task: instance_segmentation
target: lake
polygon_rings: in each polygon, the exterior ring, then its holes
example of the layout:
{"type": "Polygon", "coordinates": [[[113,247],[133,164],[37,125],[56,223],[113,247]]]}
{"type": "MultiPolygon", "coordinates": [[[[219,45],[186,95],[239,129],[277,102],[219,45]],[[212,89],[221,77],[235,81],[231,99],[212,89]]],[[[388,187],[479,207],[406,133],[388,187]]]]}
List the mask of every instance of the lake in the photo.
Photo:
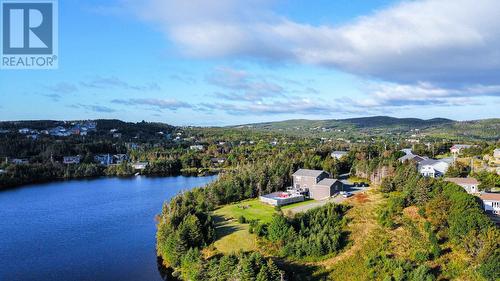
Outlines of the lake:
{"type": "Polygon", "coordinates": [[[16,281],[79,280],[98,281],[118,280],[123,281],[142,280],[149,281],[162,280],[158,268],[155,247],[155,236],[156,228],[155,215],[160,213],[164,201],[184,190],[204,185],[214,180],[217,176],[201,177],[186,177],[180,176],[163,178],[136,177],[132,178],[105,178],[90,180],[78,180],[32,185],[8,191],[0,192],[0,280],[16,281]]]}

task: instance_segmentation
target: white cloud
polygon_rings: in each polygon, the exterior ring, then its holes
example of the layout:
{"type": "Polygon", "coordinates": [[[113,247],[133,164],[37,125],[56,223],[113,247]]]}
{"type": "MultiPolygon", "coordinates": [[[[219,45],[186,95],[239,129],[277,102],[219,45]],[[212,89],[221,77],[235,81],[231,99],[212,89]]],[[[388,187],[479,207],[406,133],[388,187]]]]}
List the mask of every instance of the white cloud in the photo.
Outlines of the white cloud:
{"type": "Polygon", "coordinates": [[[500,2],[495,0],[440,0],[406,1],[340,26],[314,25],[299,23],[273,13],[268,1],[245,1],[227,0],[215,1],[187,0],[153,0],[141,1],[127,0],[126,4],[140,18],[154,23],[161,30],[187,55],[197,57],[249,57],[268,60],[289,61],[334,67],[358,74],[371,76],[394,82],[414,83],[422,81],[444,84],[490,83],[495,80],[500,72],[500,28],[500,2]]]}
{"type": "Polygon", "coordinates": [[[444,88],[428,83],[421,82],[416,84],[408,85],[410,84],[382,83],[371,83],[366,87],[365,92],[369,93],[369,97],[356,100],[349,98],[338,99],[337,101],[341,102],[348,106],[365,107],[363,108],[390,107],[423,106],[430,105],[469,105],[478,104],[478,98],[483,97],[500,97],[500,85],[491,85],[487,86],[481,85],[476,85],[459,88],[444,88]]]}
{"type": "Polygon", "coordinates": [[[167,99],[145,98],[133,98],[131,99],[115,99],[111,101],[111,103],[120,104],[130,106],[146,106],[153,109],[160,110],[165,109],[174,111],[178,109],[187,108],[193,107],[188,103],[174,99],[167,99]]]}

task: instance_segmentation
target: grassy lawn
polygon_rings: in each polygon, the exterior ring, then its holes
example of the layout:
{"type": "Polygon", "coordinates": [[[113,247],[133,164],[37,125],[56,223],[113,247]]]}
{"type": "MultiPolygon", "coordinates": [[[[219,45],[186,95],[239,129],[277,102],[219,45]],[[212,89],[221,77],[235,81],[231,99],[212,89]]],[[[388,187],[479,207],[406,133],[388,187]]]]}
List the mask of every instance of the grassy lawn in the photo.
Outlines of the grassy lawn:
{"type": "Polygon", "coordinates": [[[224,206],[214,211],[214,216],[217,221],[217,226],[216,230],[217,236],[217,241],[213,244],[217,251],[226,254],[241,251],[257,251],[256,236],[248,232],[249,224],[240,224],[237,220],[240,216],[244,216],[248,220],[259,220],[262,222],[269,222],[274,214],[276,213],[274,207],[263,203],[256,199],[251,199],[224,206]]]}
{"type": "Polygon", "coordinates": [[[240,251],[253,251],[257,250],[256,237],[255,235],[248,232],[249,224],[240,224],[235,220],[227,220],[219,223],[216,230],[218,238],[214,245],[217,251],[225,254],[234,253],[240,251]]]}
{"type": "Polygon", "coordinates": [[[263,203],[258,200],[260,199],[251,199],[224,206],[218,209],[214,213],[215,215],[222,216],[226,218],[232,218],[237,219],[241,216],[244,216],[248,220],[253,220],[257,219],[264,223],[270,221],[275,211],[274,207],[263,203]]]}
{"type": "Polygon", "coordinates": [[[307,199],[304,201],[295,203],[283,206],[280,208],[284,211],[294,208],[299,206],[308,205],[317,201],[311,199],[307,199]]]}

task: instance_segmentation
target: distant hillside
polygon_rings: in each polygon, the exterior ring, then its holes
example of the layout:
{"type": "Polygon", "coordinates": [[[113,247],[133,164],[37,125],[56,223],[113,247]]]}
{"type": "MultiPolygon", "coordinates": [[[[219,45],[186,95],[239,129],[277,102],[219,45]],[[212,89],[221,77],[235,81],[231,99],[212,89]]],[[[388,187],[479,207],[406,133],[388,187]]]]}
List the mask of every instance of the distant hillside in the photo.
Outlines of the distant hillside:
{"type": "Polygon", "coordinates": [[[277,131],[297,135],[307,136],[313,134],[318,137],[357,138],[380,136],[407,137],[416,135],[421,137],[425,136],[452,139],[471,139],[498,140],[500,137],[500,119],[490,119],[470,121],[458,121],[442,118],[437,118],[425,120],[416,118],[399,118],[384,116],[375,116],[373,117],[368,117],[345,119],[319,120],[309,120],[301,119],[240,125],[233,128],[244,128],[256,130],[277,131]]]}
{"type": "Polygon", "coordinates": [[[437,118],[426,120],[415,118],[399,118],[384,116],[377,116],[373,117],[366,117],[346,119],[318,120],[311,120],[301,119],[272,122],[259,123],[242,125],[237,127],[246,126],[244,127],[265,128],[293,128],[305,126],[312,127],[321,126],[327,128],[331,128],[347,126],[348,127],[353,126],[359,128],[391,127],[400,126],[416,128],[435,126],[439,125],[455,123],[457,121],[441,118],[437,118]]]}

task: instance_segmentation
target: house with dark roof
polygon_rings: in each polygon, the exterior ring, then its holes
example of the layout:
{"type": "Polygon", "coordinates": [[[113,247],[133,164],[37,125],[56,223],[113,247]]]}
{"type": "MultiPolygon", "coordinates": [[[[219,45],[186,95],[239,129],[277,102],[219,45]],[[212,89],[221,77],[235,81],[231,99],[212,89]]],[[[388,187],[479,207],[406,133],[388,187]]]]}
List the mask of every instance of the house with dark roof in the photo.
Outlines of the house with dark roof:
{"type": "Polygon", "coordinates": [[[342,186],[341,182],[335,179],[330,179],[328,173],[321,170],[299,169],[293,175],[293,186],[289,190],[296,193],[308,194],[310,198],[317,200],[324,199],[333,196],[336,192],[341,190],[342,186]]]}
{"type": "Polygon", "coordinates": [[[325,178],[320,181],[312,186],[309,190],[309,197],[313,199],[318,200],[326,199],[334,195],[334,194],[342,189],[342,184],[343,183],[336,179],[325,178]]]}
{"type": "Polygon", "coordinates": [[[418,163],[427,159],[428,159],[427,157],[423,157],[418,155],[412,154],[406,154],[398,159],[399,162],[403,163],[407,161],[412,161],[418,163]]]}

